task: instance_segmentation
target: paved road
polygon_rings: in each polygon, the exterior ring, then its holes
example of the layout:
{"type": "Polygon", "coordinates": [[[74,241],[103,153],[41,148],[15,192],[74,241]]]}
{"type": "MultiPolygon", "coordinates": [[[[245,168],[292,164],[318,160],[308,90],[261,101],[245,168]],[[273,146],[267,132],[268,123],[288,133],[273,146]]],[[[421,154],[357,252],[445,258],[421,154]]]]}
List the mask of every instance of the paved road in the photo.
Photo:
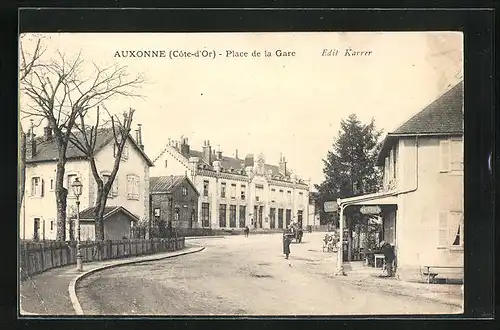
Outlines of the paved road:
{"type": "Polygon", "coordinates": [[[246,238],[242,236],[203,239],[188,241],[206,246],[205,251],[177,258],[120,267],[99,272],[83,280],[76,289],[84,312],[89,315],[320,315],[417,314],[456,313],[460,308],[416,298],[385,293],[363,291],[334,277],[327,276],[333,269],[334,261],[321,251],[322,233],[306,234],[302,244],[292,244],[290,261],[283,258],[281,235],[257,235],[246,238]]]}

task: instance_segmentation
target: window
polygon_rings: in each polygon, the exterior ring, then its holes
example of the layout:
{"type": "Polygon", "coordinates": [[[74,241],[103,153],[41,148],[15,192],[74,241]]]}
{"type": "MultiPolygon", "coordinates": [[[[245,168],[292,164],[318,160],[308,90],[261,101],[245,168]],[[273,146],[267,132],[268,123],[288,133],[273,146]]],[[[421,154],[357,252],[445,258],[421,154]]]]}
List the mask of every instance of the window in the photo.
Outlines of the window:
{"type": "MultiPolygon", "coordinates": [[[[109,192],[107,197],[110,198],[118,196],[118,179],[115,175],[115,180],[113,181],[112,186],[109,192]]],[[[112,176],[108,173],[104,173],[102,174],[101,174],[103,182],[103,184],[105,184],[110,180],[110,176],[112,176]]]]}
{"type": "Polygon", "coordinates": [[[263,191],[263,185],[256,184],[255,187],[256,194],[255,195],[255,200],[258,201],[262,199],[263,191]]]}
{"type": "Polygon", "coordinates": [[[302,227],[303,216],[303,212],[302,210],[298,210],[297,213],[297,219],[298,225],[301,229],[302,227]]]}
{"type": "MultiPolygon", "coordinates": [[[[275,202],[276,198],[276,191],[273,187],[271,190],[271,202],[275,202]]],[[[272,228],[274,228],[273,226],[272,228]]]]}
{"type": "Polygon", "coordinates": [[[286,211],[286,226],[288,227],[290,225],[291,221],[291,211],[292,210],[288,209],[286,211]]]}
{"type": "Polygon", "coordinates": [[[74,181],[77,177],[77,175],[75,174],[70,174],[68,175],[67,176],[67,182],[66,189],[68,189],[68,196],[73,197],[74,197],[74,193],[72,187],[72,185],[74,181]]]}
{"type": "Polygon", "coordinates": [[[203,186],[203,196],[208,196],[209,186],[209,181],[204,181],[203,186]]]}
{"type": "Polygon", "coordinates": [[[188,195],[188,191],[186,187],[182,187],[182,194],[183,196],[187,196],[188,195]]]}
{"type": "Polygon", "coordinates": [[[236,197],[236,184],[231,184],[231,199],[235,199],[236,197]]]}
{"type": "Polygon", "coordinates": [[[169,167],[168,166],[168,160],[165,160],[165,168],[169,167]]]}
{"type": "Polygon", "coordinates": [[[35,240],[39,240],[40,236],[40,232],[39,234],[40,228],[40,218],[34,218],[34,226],[33,239],[35,240]]]}
{"type": "Polygon", "coordinates": [[[52,219],[50,222],[50,231],[53,231],[54,229],[54,222],[52,219]]]}
{"type": "Polygon", "coordinates": [[[288,190],[287,193],[287,202],[290,203],[291,203],[291,199],[292,195],[290,190],[288,190]]]}
{"type": "Polygon", "coordinates": [[[224,204],[220,204],[219,211],[219,227],[222,228],[226,227],[226,205],[224,204]]]}
{"type": "Polygon", "coordinates": [[[156,217],[160,217],[160,208],[155,208],[154,211],[154,216],[156,217]]]}
{"type": "Polygon", "coordinates": [[[270,222],[270,228],[272,229],[276,228],[275,218],[276,216],[276,209],[274,208],[270,208],[270,216],[269,214],[270,222]]]}
{"type": "Polygon", "coordinates": [[[246,196],[246,187],[245,185],[241,185],[241,200],[245,200],[246,196]]]}
{"type": "Polygon", "coordinates": [[[301,203],[302,205],[303,201],[303,192],[299,192],[299,203],[301,203]]]}
{"type": "MultiPolygon", "coordinates": [[[[124,161],[128,159],[129,155],[129,150],[128,145],[126,142],[122,151],[121,160],[124,161]]],[[[115,158],[117,156],[118,148],[119,147],[115,144],[114,143],[113,153],[115,158]]]]}
{"type": "Polygon", "coordinates": [[[221,184],[221,193],[220,191],[221,195],[220,193],[221,198],[225,198],[226,196],[226,184],[227,183],[223,182],[221,184]]]}
{"type": "Polygon", "coordinates": [[[239,227],[241,228],[245,227],[246,211],[246,206],[240,206],[239,209],[239,227]]]}
{"type": "Polygon", "coordinates": [[[31,182],[31,195],[35,197],[43,197],[43,179],[40,177],[32,177],[31,182]]]}
{"type": "Polygon", "coordinates": [[[202,227],[208,227],[210,226],[209,211],[209,203],[202,203],[202,227]]]}
{"type": "Polygon", "coordinates": [[[50,180],[50,191],[54,191],[55,187],[55,181],[52,177],[50,180]]]}
{"type": "Polygon", "coordinates": [[[230,227],[232,228],[236,228],[236,205],[230,205],[230,210],[229,214],[230,220],[230,227]]]}
{"type": "Polygon", "coordinates": [[[127,199],[132,200],[139,200],[139,195],[140,197],[139,190],[139,177],[135,175],[127,175],[127,199]]]}
{"type": "Polygon", "coordinates": [[[393,150],[393,164],[392,168],[393,172],[393,176],[394,180],[396,178],[397,168],[397,150],[396,146],[393,150]]]}
{"type": "Polygon", "coordinates": [[[174,220],[179,220],[180,210],[177,206],[175,209],[174,220]]]}
{"type": "Polygon", "coordinates": [[[449,139],[440,140],[440,172],[463,171],[463,142],[461,137],[457,138],[454,137],[449,139]]]}
{"type": "Polygon", "coordinates": [[[278,209],[278,228],[282,229],[283,227],[283,209],[278,209]]]}
{"type": "Polygon", "coordinates": [[[458,211],[444,212],[439,213],[438,236],[438,248],[457,247],[463,247],[463,238],[464,234],[463,225],[463,213],[458,211]]]}

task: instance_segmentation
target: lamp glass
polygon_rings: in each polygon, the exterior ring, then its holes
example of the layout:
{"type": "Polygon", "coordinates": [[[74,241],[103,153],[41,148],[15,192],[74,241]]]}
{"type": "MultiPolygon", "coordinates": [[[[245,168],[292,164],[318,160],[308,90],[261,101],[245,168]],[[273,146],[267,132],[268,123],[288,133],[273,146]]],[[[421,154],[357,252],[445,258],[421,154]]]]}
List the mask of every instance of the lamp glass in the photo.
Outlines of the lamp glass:
{"type": "Polygon", "coordinates": [[[75,178],[75,179],[72,185],[73,191],[75,196],[80,196],[82,193],[82,186],[83,186],[81,182],[80,182],[78,178],[75,178]]]}

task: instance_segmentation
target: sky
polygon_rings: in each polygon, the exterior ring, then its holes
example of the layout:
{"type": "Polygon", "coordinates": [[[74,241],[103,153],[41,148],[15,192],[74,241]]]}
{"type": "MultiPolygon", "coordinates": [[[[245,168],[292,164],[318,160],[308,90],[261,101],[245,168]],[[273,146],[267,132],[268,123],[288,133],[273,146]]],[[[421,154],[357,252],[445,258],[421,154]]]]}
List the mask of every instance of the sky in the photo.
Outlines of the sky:
{"type": "Polygon", "coordinates": [[[99,68],[115,64],[126,66],[131,76],[142,73],[147,80],[140,90],[141,98],[127,98],[119,97],[106,101],[105,106],[112,112],[120,113],[129,108],[136,109],[134,122],[142,124],[142,134],[146,152],[152,160],[161,152],[169,138],[180,140],[181,135],[187,137],[192,149],[200,150],[204,140],[209,140],[212,146],[221,148],[223,155],[234,156],[237,149],[240,159],[247,154],[263,154],[267,163],[278,164],[281,153],[285,156],[291,169],[302,178],[311,180],[313,184],[323,181],[323,160],[340,128],[340,121],[353,113],[366,124],[374,117],[376,126],[386,133],[392,131],[459,81],[463,71],[463,35],[459,32],[337,32],[287,33],[73,33],[23,35],[23,49],[29,54],[40,37],[46,50],[41,60],[48,61],[56,57],[58,51],[72,58],[81,51],[83,60],[82,75],[92,75],[94,62],[99,68]],[[116,57],[116,51],[165,50],[166,57],[158,58],[116,57]],[[215,53],[215,58],[169,58],[170,50],[195,52],[205,50],[215,53]],[[367,56],[344,56],[347,49],[372,52],[367,56]],[[228,51],[247,52],[247,57],[226,56],[228,51]],[[295,52],[294,56],[276,56],[276,50],[295,52]],[[326,49],[338,50],[338,56],[322,56],[326,49]],[[254,50],[261,53],[260,58],[251,55],[254,50]],[[271,57],[264,57],[264,51],[271,52],[271,57]]]}

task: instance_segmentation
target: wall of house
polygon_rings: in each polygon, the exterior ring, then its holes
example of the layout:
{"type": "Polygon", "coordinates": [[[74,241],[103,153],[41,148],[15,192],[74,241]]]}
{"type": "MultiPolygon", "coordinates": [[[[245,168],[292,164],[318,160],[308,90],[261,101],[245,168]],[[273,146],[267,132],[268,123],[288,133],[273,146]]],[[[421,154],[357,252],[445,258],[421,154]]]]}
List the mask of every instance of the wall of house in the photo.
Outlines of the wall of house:
{"type": "MultiPolygon", "coordinates": [[[[128,155],[127,159],[122,160],[114,183],[117,187],[118,195],[109,194],[107,202],[107,206],[122,206],[135,215],[140,219],[149,219],[150,214],[149,207],[149,167],[138,150],[134,147],[130,141],[127,141],[128,149],[128,155]],[[139,194],[138,198],[130,198],[127,193],[128,175],[136,175],[139,179],[139,194]]],[[[96,165],[101,175],[112,171],[115,158],[112,143],[110,143],[96,155],[96,165]]],[[[91,172],[93,189],[89,190],[90,196],[90,200],[95,201],[97,194],[97,185],[91,172]]]]}
{"type": "MultiPolygon", "coordinates": [[[[451,171],[442,171],[442,156],[440,144],[440,140],[449,138],[428,138],[420,137],[419,141],[418,154],[418,190],[398,195],[398,207],[396,225],[396,247],[398,262],[398,274],[402,279],[411,280],[421,279],[420,267],[425,265],[434,266],[463,266],[463,245],[452,246],[460,220],[460,215],[463,211],[463,170],[451,171]],[[447,216],[443,221],[443,211],[447,216]]],[[[415,188],[415,139],[403,139],[399,142],[400,154],[398,177],[399,175],[398,185],[401,192],[415,188]]]]}
{"type": "Polygon", "coordinates": [[[166,148],[156,161],[154,161],[155,166],[150,169],[150,175],[153,176],[182,175],[186,174],[186,171],[191,172],[188,171],[187,162],[184,160],[182,160],[177,150],[170,146],[166,146],[166,148]]]}
{"type": "Polygon", "coordinates": [[[198,216],[198,198],[197,191],[185,180],[184,184],[175,189],[172,195],[168,194],[152,194],[152,210],[154,219],[165,221],[165,227],[170,219],[172,223],[173,228],[193,228],[197,228],[202,225],[198,216]],[[179,210],[179,218],[177,221],[174,216],[177,207],[179,210]],[[186,197],[182,193],[182,187],[186,187],[188,189],[186,197]],[[192,221],[192,225],[190,225],[192,212],[196,215],[192,221]],[[169,201],[169,200],[173,195],[173,202],[171,207],[169,201]],[[155,212],[158,208],[160,213],[158,217],[155,212]]]}
{"type": "MultiPolygon", "coordinates": [[[[19,232],[21,239],[33,239],[34,233],[34,218],[40,218],[39,239],[56,239],[56,223],[57,213],[55,193],[56,163],[52,162],[42,162],[34,164],[28,163],[26,169],[26,174],[25,197],[21,207],[19,232]],[[32,195],[32,181],[34,177],[39,177],[43,183],[43,195],[32,195]]],[[[77,176],[82,183],[82,196],[80,196],[80,209],[82,210],[90,205],[89,194],[89,187],[91,181],[89,175],[89,166],[88,162],[81,160],[68,160],[66,166],[64,185],[68,190],[67,206],[67,212],[68,216],[76,213],[76,199],[73,195],[71,187],[68,188],[68,176],[77,176]]],[[[66,234],[69,235],[69,229],[66,234]]]]}
{"type": "Polygon", "coordinates": [[[130,219],[122,214],[118,213],[109,217],[104,221],[104,225],[105,239],[108,240],[121,240],[125,237],[126,238],[130,238],[131,230],[131,223],[130,219]]]}

